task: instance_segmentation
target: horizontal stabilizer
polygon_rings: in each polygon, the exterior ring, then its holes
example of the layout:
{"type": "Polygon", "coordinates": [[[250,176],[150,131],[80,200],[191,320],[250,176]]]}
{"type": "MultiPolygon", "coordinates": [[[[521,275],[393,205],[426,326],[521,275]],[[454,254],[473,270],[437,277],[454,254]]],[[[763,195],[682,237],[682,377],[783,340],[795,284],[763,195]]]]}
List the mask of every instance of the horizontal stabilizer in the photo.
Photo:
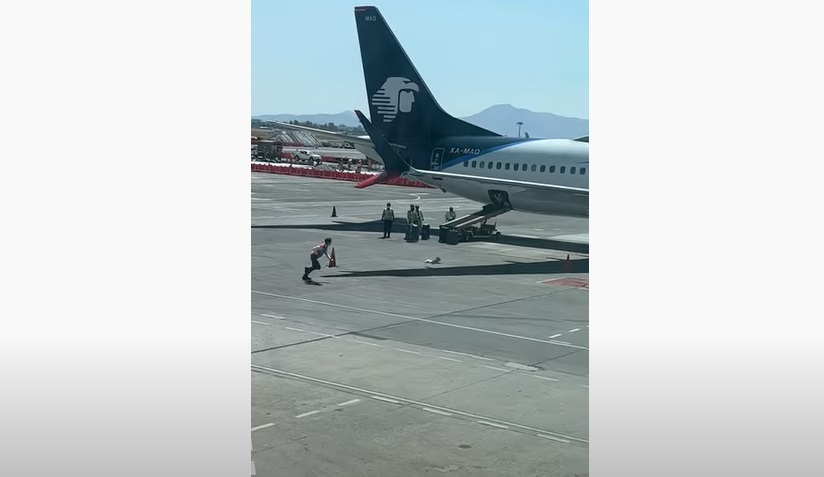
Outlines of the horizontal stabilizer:
{"type": "Polygon", "coordinates": [[[355,110],[356,115],[372,141],[375,150],[383,161],[387,172],[395,172],[400,173],[408,171],[411,167],[400,155],[397,151],[381,132],[370,122],[360,110],[355,110]]]}
{"type": "Polygon", "coordinates": [[[400,176],[400,172],[391,172],[383,171],[379,174],[373,175],[369,178],[362,181],[355,186],[355,188],[360,189],[368,187],[375,184],[379,184],[384,183],[392,179],[400,176]]]}

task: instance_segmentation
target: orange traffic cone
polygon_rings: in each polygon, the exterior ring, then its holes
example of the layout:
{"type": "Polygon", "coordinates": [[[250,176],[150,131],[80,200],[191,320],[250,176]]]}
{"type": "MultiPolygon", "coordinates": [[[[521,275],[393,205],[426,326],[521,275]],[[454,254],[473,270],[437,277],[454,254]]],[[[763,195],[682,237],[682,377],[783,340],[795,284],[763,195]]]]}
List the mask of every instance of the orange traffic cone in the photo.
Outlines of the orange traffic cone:
{"type": "Polygon", "coordinates": [[[335,251],[334,247],[333,247],[330,259],[329,268],[336,267],[337,267],[336,260],[335,251]]]}
{"type": "Polygon", "coordinates": [[[333,206],[333,209],[331,217],[337,217],[336,211],[336,207],[333,206]]]}

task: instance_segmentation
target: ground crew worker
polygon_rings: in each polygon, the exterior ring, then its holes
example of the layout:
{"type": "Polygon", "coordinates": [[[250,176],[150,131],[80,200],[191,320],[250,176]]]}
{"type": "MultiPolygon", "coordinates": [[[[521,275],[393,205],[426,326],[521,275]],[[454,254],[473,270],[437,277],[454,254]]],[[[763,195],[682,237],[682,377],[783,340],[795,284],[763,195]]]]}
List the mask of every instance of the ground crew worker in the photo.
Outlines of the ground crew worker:
{"type": "Polygon", "coordinates": [[[445,222],[449,222],[455,219],[456,218],[456,214],[454,211],[453,207],[449,207],[449,210],[446,212],[445,217],[445,222]]]}
{"type": "Polygon", "coordinates": [[[395,217],[394,212],[391,207],[391,203],[386,203],[386,209],[383,210],[382,215],[383,224],[384,224],[383,238],[390,238],[392,225],[393,221],[395,217]]]}
{"type": "Polygon", "coordinates": [[[418,226],[416,229],[416,234],[415,241],[418,241],[421,235],[422,228],[424,223],[424,217],[423,213],[420,209],[420,206],[416,204],[415,207],[416,213],[418,217],[418,226]]]}
{"type": "Polygon", "coordinates": [[[412,204],[407,212],[408,231],[407,234],[407,241],[412,242],[416,241],[415,238],[416,237],[415,230],[417,225],[418,217],[414,204],[412,204]]]}
{"type": "Polygon", "coordinates": [[[332,241],[332,238],[325,238],[324,242],[313,247],[310,257],[312,265],[311,267],[305,267],[305,272],[302,278],[305,282],[310,280],[309,275],[312,271],[321,269],[321,266],[318,260],[320,257],[325,255],[331,262],[331,258],[328,253],[328,248],[332,241]]]}

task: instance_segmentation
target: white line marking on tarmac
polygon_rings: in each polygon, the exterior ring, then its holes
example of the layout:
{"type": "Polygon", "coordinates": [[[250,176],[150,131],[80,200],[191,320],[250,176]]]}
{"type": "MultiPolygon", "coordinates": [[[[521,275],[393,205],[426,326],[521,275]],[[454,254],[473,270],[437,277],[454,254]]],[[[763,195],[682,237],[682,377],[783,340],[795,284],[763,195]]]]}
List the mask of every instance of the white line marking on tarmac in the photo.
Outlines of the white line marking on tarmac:
{"type": "Polygon", "coordinates": [[[444,412],[439,410],[433,409],[426,407],[424,407],[423,410],[426,411],[434,413],[439,414],[446,416],[452,416],[452,414],[447,412],[444,412]]]}
{"type": "Polygon", "coordinates": [[[565,439],[562,439],[551,436],[540,434],[538,434],[538,436],[544,438],[560,442],[569,444],[571,442],[565,439]]]}
{"type": "Polygon", "coordinates": [[[525,371],[536,371],[539,369],[538,368],[531,366],[518,363],[514,362],[508,362],[503,365],[512,368],[519,369],[525,371]]]}
{"type": "Polygon", "coordinates": [[[338,406],[344,406],[358,402],[362,401],[361,400],[356,398],[346,402],[338,404],[338,406]]]}
{"type": "Polygon", "coordinates": [[[462,363],[463,361],[456,359],[447,357],[443,357],[439,356],[437,358],[450,361],[456,362],[460,362],[462,363]]]}
{"type": "Polygon", "coordinates": [[[315,410],[314,411],[310,411],[299,415],[295,416],[296,418],[300,418],[308,416],[319,413],[321,411],[315,410]]]}
{"type": "Polygon", "coordinates": [[[553,335],[547,338],[551,339],[556,338],[563,335],[561,334],[563,333],[558,333],[554,335],[553,335]]]}
{"type": "Polygon", "coordinates": [[[252,320],[251,319],[252,323],[256,323],[257,324],[269,326],[269,324],[268,323],[252,320]]]}
{"type": "Polygon", "coordinates": [[[580,385],[585,388],[589,388],[589,386],[587,385],[580,385]]]}
{"type": "Polygon", "coordinates": [[[306,332],[306,330],[299,329],[290,327],[284,327],[285,329],[295,331],[302,332],[306,332]]]}
{"type": "Polygon", "coordinates": [[[482,365],[483,367],[494,370],[499,371],[505,372],[509,372],[510,370],[500,368],[484,365],[482,365]]]}
{"type": "Polygon", "coordinates": [[[403,315],[375,310],[325,302],[299,297],[289,296],[266,292],[251,290],[252,293],[278,298],[308,302],[328,306],[381,315],[434,324],[473,331],[524,340],[548,344],[559,345],[584,350],[588,350],[588,348],[567,343],[549,341],[541,339],[517,335],[462,325],[403,315]]]}
{"type": "Polygon", "coordinates": [[[336,336],[334,335],[325,333],[317,332],[306,330],[305,332],[312,334],[328,337],[333,338],[336,336]]]}
{"type": "Polygon", "coordinates": [[[509,429],[509,427],[507,426],[502,425],[486,421],[480,420],[475,421],[477,422],[486,425],[498,428],[505,429],[509,429]]]}
{"type": "Polygon", "coordinates": [[[531,375],[536,378],[552,381],[556,381],[555,382],[559,381],[558,379],[541,376],[535,375],[531,375]]]}
{"type": "Polygon", "coordinates": [[[380,399],[376,394],[381,394],[390,398],[423,407],[428,407],[475,419],[485,419],[488,421],[497,421],[512,427],[545,434],[553,434],[557,436],[589,445],[589,441],[585,439],[566,435],[502,420],[436,405],[390,395],[383,393],[379,393],[369,390],[341,383],[334,382],[287,371],[252,364],[251,368],[281,375],[290,376],[308,381],[357,392],[371,395],[373,398],[380,399]]]}
{"type": "Polygon", "coordinates": [[[255,431],[263,429],[274,426],[274,423],[268,423],[263,425],[262,425],[251,428],[251,432],[255,432],[255,431]]]}
{"type": "Polygon", "coordinates": [[[400,404],[400,402],[396,400],[372,395],[374,396],[369,396],[373,399],[379,400],[395,404],[400,404]]]}
{"type": "Polygon", "coordinates": [[[580,328],[576,328],[568,331],[571,333],[576,332],[580,330],[580,328]]]}
{"type": "Polygon", "coordinates": [[[477,359],[489,361],[494,361],[493,359],[474,355],[465,353],[447,350],[440,350],[449,353],[465,356],[477,359]]]}
{"type": "Polygon", "coordinates": [[[554,344],[566,345],[570,345],[570,343],[568,342],[555,340],[551,340],[551,343],[554,344]]]}
{"type": "Polygon", "coordinates": [[[270,318],[279,320],[283,320],[284,318],[280,316],[271,314],[261,313],[260,316],[270,318]]]}
{"type": "Polygon", "coordinates": [[[399,348],[394,348],[398,351],[407,353],[420,355],[421,354],[420,352],[403,349],[399,348]]]}
{"type": "Polygon", "coordinates": [[[357,340],[345,338],[339,338],[346,341],[350,341],[356,343],[373,346],[378,347],[383,347],[383,345],[357,340]]]}

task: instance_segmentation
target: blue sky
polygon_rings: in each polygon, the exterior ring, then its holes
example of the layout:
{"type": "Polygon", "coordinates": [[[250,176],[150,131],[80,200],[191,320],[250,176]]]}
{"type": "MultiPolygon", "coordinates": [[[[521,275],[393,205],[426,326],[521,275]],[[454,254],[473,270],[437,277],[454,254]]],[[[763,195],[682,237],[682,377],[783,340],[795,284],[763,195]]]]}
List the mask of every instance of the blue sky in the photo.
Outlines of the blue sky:
{"type": "Polygon", "coordinates": [[[368,110],[354,14],[354,5],[372,5],[377,6],[442,107],[456,117],[468,116],[495,104],[508,103],[521,108],[580,118],[589,118],[589,33],[588,2],[575,0],[417,0],[413,2],[400,0],[352,3],[335,0],[308,0],[289,2],[252,0],[251,38],[252,54],[252,114],[300,114],[333,113],[355,109],[368,110]]]}

